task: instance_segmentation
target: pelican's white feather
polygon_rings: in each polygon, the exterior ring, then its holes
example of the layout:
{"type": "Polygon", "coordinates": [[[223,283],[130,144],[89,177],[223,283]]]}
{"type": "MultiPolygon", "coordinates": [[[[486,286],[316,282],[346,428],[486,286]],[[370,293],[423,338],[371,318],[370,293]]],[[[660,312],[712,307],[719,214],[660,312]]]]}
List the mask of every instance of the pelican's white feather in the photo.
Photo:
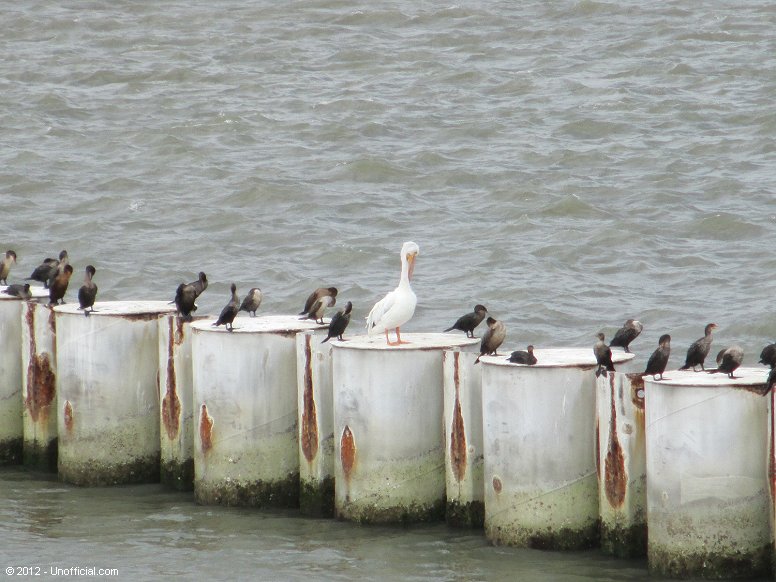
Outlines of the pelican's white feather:
{"type": "Polygon", "coordinates": [[[375,304],[367,317],[367,329],[369,336],[398,328],[412,318],[417,302],[417,298],[410,284],[412,268],[415,258],[419,253],[419,246],[413,242],[405,242],[402,247],[401,254],[402,270],[399,285],[382,299],[375,304]]]}

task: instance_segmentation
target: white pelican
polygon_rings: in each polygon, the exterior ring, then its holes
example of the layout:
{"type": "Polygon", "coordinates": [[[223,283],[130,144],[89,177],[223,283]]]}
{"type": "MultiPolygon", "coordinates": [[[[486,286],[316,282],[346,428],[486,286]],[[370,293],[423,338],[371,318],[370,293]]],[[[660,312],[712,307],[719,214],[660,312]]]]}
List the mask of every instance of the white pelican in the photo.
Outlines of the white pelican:
{"type": "Polygon", "coordinates": [[[396,289],[389,293],[373,307],[366,319],[368,334],[373,335],[381,332],[385,333],[387,344],[393,346],[409,342],[402,342],[400,335],[400,326],[410,320],[413,316],[417,301],[416,296],[410,285],[410,280],[412,276],[416,257],[419,253],[419,246],[413,242],[404,242],[401,251],[401,261],[402,267],[400,281],[396,289]],[[390,342],[389,333],[391,329],[395,330],[397,342],[390,342]]]}

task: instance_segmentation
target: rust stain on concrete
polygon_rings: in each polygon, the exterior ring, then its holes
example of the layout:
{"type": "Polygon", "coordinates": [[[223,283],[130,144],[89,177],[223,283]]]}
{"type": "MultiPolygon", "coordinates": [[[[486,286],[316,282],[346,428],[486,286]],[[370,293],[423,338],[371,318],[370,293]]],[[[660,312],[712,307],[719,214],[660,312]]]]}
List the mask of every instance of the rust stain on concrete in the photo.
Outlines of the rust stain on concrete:
{"type": "Polygon", "coordinates": [[[625,461],[623,451],[617,435],[617,417],[615,393],[615,374],[609,374],[611,401],[608,447],[605,462],[605,476],[604,483],[607,500],[613,507],[618,508],[622,506],[624,502],[627,488],[627,473],[625,469],[625,461]]]}
{"type": "Polygon", "coordinates": [[[310,463],[314,460],[317,454],[319,445],[316,404],[314,398],[312,371],[312,353],[311,342],[312,336],[308,334],[304,336],[305,340],[305,357],[304,378],[303,409],[301,431],[301,447],[306,460],[310,463]]]}
{"type": "Polygon", "coordinates": [[[357,451],[354,436],[350,428],[346,425],[341,436],[340,453],[342,468],[346,478],[349,479],[353,470],[355,464],[357,451]]]}
{"type": "Polygon", "coordinates": [[[451,463],[454,476],[457,482],[461,482],[464,479],[467,467],[467,447],[465,429],[460,400],[460,352],[454,352],[454,371],[455,401],[451,428],[450,447],[451,463]]]}
{"type": "Polygon", "coordinates": [[[175,363],[174,359],[176,342],[175,339],[174,319],[180,319],[179,318],[168,318],[169,324],[168,348],[166,372],[166,392],[161,404],[162,419],[168,438],[172,441],[177,437],[180,427],[181,403],[177,393],[177,389],[175,363]]]}
{"type": "MultiPolygon", "coordinates": [[[[29,337],[29,349],[30,355],[27,370],[27,390],[25,400],[25,405],[29,412],[31,420],[36,423],[40,420],[47,420],[50,406],[54,400],[56,393],[56,380],[49,353],[44,352],[38,355],[35,328],[35,305],[27,302],[25,318],[28,327],[29,337]]],[[[53,312],[50,310],[49,321],[53,312]]]]}
{"type": "Polygon", "coordinates": [[[494,491],[498,494],[502,492],[503,486],[502,482],[500,478],[496,476],[494,476],[492,480],[492,484],[494,491]]]}
{"type": "Polygon", "coordinates": [[[66,401],[63,410],[63,417],[65,428],[68,433],[72,432],[74,424],[74,414],[72,404],[68,401],[66,401]]]}
{"type": "Polygon", "coordinates": [[[201,444],[201,448],[204,454],[205,453],[212,449],[212,433],[214,422],[213,418],[209,414],[206,404],[202,403],[201,408],[199,428],[201,444]]]}

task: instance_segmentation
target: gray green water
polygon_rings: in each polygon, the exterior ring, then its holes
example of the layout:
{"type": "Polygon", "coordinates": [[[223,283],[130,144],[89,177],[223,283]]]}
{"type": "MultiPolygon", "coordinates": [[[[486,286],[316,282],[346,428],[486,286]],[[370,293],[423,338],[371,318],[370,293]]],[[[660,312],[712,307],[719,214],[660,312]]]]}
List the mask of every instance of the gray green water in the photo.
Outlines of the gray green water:
{"type": "Polygon", "coordinates": [[[3,570],[8,564],[20,566],[118,568],[120,579],[155,580],[177,575],[190,579],[318,580],[597,580],[630,580],[647,579],[643,562],[614,561],[595,552],[558,554],[489,546],[481,534],[451,529],[442,524],[404,528],[360,527],[339,521],[302,518],[296,512],[265,511],[197,506],[190,495],[171,493],[156,485],[91,489],[73,488],[21,470],[0,470],[0,508],[3,570]]]}
{"type": "MultiPolygon", "coordinates": [[[[212,285],[201,298],[199,313],[218,313],[234,280],[240,293],[256,285],[265,292],[264,313],[296,313],[312,287],[334,285],[354,304],[354,325],[398,278],[398,251],[403,240],[415,240],[422,248],[413,283],[420,302],[407,331],[439,331],[480,302],[508,326],[507,347],[592,345],[596,331],[611,333],[629,316],[644,321],[645,331],[633,346],[643,364],[663,332],[673,335],[673,366],[710,320],[719,324],[715,346],[738,343],[746,349],[745,365],[754,365],[762,345],[776,338],[772,285],[776,190],[776,6],[768,1],[627,1],[492,2],[385,1],[348,3],[337,0],[176,2],[78,1],[63,3],[24,0],[0,6],[0,246],[15,249],[20,259],[10,281],[27,276],[41,259],[67,248],[79,276],[86,264],[95,264],[101,299],[171,299],[178,283],[206,270],[212,285]]],[[[191,577],[462,579],[631,579],[646,576],[644,564],[626,564],[592,554],[550,554],[489,547],[481,537],[434,526],[399,530],[357,527],[278,514],[195,507],[188,497],[148,487],[84,491],[12,470],[0,472],[0,557],[21,563],[36,559],[116,564],[128,577],[153,578],[181,572],[191,577]]]]}

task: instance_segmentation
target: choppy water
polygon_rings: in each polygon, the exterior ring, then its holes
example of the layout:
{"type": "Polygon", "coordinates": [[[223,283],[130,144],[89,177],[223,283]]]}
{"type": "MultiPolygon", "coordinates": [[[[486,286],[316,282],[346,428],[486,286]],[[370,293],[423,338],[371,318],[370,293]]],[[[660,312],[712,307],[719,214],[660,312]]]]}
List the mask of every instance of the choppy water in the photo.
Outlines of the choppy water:
{"type": "MultiPolygon", "coordinates": [[[[290,2],[144,2],[95,0],[62,3],[23,1],[0,6],[0,164],[1,246],[15,249],[21,259],[10,280],[28,275],[41,259],[67,248],[79,274],[87,263],[95,264],[101,299],[172,299],[176,285],[204,269],[211,280],[198,313],[216,313],[229,298],[228,285],[263,288],[265,313],[296,313],[312,287],[335,284],[360,318],[398,279],[398,251],[403,240],[416,240],[421,249],[414,282],[420,305],[406,331],[440,330],[480,301],[508,325],[508,347],[593,345],[595,331],[613,332],[628,316],[643,320],[646,330],[633,346],[644,362],[662,333],[672,334],[675,365],[708,321],[720,324],[715,345],[742,344],[752,366],[763,344],[776,338],[771,282],[776,204],[776,108],[776,5],[762,0],[648,3],[631,1],[485,2],[299,0],[290,2]]],[[[86,557],[93,548],[137,565],[143,576],[201,569],[218,575],[234,564],[242,575],[305,577],[482,578],[628,578],[644,574],[594,555],[550,555],[488,547],[478,538],[436,527],[387,532],[328,523],[194,507],[186,499],[151,488],[86,493],[3,471],[2,550],[21,560],[51,547],[57,555],[86,557]]]]}

